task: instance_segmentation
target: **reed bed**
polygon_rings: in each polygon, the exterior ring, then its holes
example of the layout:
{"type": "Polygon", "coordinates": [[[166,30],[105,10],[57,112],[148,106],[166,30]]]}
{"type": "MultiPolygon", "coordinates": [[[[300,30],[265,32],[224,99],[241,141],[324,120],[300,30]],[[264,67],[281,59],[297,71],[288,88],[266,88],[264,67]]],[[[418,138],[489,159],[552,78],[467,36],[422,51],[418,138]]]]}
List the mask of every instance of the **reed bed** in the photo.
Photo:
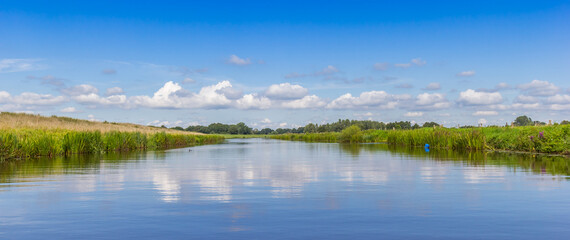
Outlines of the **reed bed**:
{"type": "Polygon", "coordinates": [[[270,137],[276,139],[315,142],[349,142],[354,143],[385,142],[396,145],[415,146],[423,146],[428,143],[431,148],[437,148],[459,150],[478,150],[476,151],[492,150],[519,151],[570,155],[570,125],[552,125],[548,126],[502,127],[463,128],[459,129],[455,128],[424,128],[412,130],[370,130],[362,131],[355,129],[338,133],[325,133],[291,134],[275,135],[270,137]]]}
{"type": "Polygon", "coordinates": [[[163,132],[150,133],[110,131],[106,132],[96,131],[54,130],[32,129],[10,129],[10,130],[0,130],[0,161],[8,159],[19,158],[25,158],[43,156],[55,156],[77,154],[89,154],[109,152],[123,152],[143,150],[157,150],[205,144],[217,143],[224,140],[222,136],[212,135],[174,134],[163,132]]]}

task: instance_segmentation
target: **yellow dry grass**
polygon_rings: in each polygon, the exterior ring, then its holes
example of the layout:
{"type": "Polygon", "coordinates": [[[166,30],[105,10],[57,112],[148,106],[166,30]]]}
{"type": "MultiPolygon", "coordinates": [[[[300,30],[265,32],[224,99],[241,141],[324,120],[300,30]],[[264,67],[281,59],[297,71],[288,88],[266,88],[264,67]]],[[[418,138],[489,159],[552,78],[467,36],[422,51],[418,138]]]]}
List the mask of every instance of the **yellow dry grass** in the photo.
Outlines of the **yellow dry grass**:
{"type": "Polygon", "coordinates": [[[2,112],[0,115],[0,130],[15,129],[31,129],[54,130],[62,129],[80,131],[99,131],[103,133],[112,131],[129,132],[154,133],[162,132],[174,134],[185,134],[204,135],[201,133],[191,132],[162,128],[126,123],[116,123],[100,122],[76,119],[65,117],[56,117],[58,116],[47,117],[36,115],[21,113],[16,113],[2,112]]]}

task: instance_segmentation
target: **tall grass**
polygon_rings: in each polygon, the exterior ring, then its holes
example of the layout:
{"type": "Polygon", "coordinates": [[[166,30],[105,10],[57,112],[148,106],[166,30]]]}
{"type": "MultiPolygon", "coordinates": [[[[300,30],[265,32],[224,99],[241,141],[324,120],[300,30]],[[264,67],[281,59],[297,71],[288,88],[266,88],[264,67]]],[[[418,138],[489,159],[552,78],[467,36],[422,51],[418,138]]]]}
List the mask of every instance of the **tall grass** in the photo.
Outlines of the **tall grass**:
{"type": "Polygon", "coordinates": [[[431,148],[457,149],[479,150],[499,150],[518,151],[563,154],[570,155],[570,125],[553,125],[548,126],[506,127],[491,127],[458,129],[454,128],[424,128],[412,130],[371,130],[361,131],[355,128],[345,132],[337,133],[286,134],[271,136],[276,139],[316,142],[385,142],[396,145],[415,146],[423,146],[428,143],[431,148]]]}
{"type": "Polygon", "coordinates": [[[148,133],[111,131],[107,132],[95,131],[55,130],[31,129],[0,130],[0,161],[13,158],[21,158],[77,154],[87,154],[109,152],[123,152],[141,150],[155,150],[221,142],[224,138],[220,136],[212,135],[174,134],[164,132],[148,133]]]}
{"type": "Polygon", "coordinates": [[[435,129],[429,128],[423,128],[421,129],[411,130],[391,131],[388,133],[387,140],[388,143],[395,144],[413,146],[423,146],[427,144],[434,148],[463,149],[480,150],[484,150],[488,148],[485,135],[478,129],[447,129],[439,128],[435,129]]]}

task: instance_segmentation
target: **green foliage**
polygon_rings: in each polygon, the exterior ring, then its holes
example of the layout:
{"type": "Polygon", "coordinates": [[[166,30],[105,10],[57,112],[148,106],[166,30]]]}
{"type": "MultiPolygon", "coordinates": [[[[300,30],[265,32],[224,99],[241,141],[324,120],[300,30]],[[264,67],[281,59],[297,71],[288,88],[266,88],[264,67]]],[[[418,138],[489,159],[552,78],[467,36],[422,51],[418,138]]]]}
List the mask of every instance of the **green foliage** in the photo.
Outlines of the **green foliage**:
{"type": "Polygon", "coordinates": [[[142,150],[151,150],[166,149],[176,147],[184,147],[199,144],[217,143],[223,140],[222,136],[208,135],[170,134],[162,132],[151,134],[146,134],[138,132],[123,132],[113,131],[102,134],[98,131],[45,130],[19,129],[5,130],[0,132],[0,161],[13,158],[25,158],[43,156],[49,156],[111,152],[124,152],[142,150]]]}
{"type": "Polygon", "coordinates": [[[371,130],[361,131],[357,126],[353,126],[344,130],[340,133],[331,132],[325,133],[288,134],[276,135],[270,137],[276,139],[315,142],[385,142],[396,145],[415,146],[423,146],[428,143],[432,148],[438,148],[460,150],[460,149],[481,150],[500,150],[563,154],[570,155],[570,125],[555,125],[551,126],[500,127],[468,128],[424,128],[412,130],[371,130]]]}
{"type": "Polygon", "coordinates": [[[361,129],[356,125],[343,129],[339,137],[339,141],[341,142],[348,143],[355,143],[362,142],[363,138],[363,135],[361,129]]]}
{"type": "Polygon", "coordinates": [[[526,116],[527,115],[522,115],[524,116],[520,116],[515,119],[514,124],[516,126],[530,126],[534,125],[534,123],[531,118],[526,116]]]}

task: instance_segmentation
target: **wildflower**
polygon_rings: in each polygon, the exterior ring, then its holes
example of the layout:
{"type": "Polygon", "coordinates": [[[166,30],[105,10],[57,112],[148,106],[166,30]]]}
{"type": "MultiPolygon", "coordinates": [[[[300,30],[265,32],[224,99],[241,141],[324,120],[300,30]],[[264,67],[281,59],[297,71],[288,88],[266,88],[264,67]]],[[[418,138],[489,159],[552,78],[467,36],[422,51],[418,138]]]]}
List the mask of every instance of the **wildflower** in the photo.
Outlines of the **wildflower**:
{"type": "Polygon", "coordinates": [[[543,132],[539,132],[539,138],[542,138],[540,139],[544,138],[543,132]]]}
{"type": "Polygon", "coordinates": [[[530,136],[530,140],[533,141],[534,137],[535,136],[530,136]]]}

